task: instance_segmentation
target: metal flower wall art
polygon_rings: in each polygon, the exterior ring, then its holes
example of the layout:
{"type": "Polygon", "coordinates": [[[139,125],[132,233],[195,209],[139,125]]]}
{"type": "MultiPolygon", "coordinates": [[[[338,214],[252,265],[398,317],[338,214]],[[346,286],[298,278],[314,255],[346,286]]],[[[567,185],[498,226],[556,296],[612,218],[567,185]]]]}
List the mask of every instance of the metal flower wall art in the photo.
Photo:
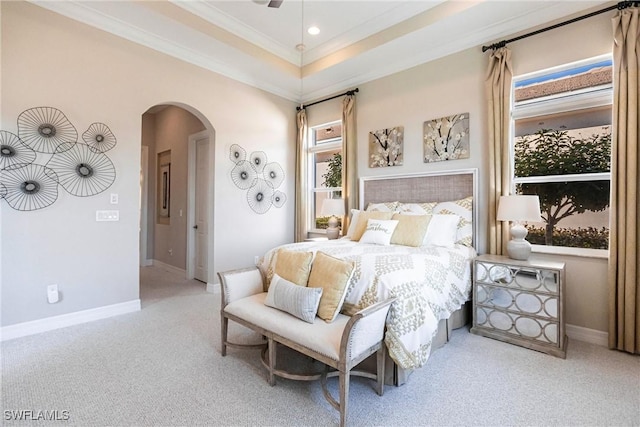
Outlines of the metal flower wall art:
{"type": "Polygon", "coordinates": [[[379,130],[369,133],[369,167],[379,167],[398,166],[403,164],[403,149],[404,127],[402,126],[392,128],[379,130]]]}
{"type": "Polygon", "coordinates": [[[231,171],[231,176],[232,180],[237,187],[242,190],[246,190],[247,201],[252,210],[259,214],[264,214],[270,209],[272,205],[278,208],[282,207],[286,201],[286,195],[281,191],[276,189],[284,182],[284,172],[282,167],[276,162],[268,162],[266,153],[259,151],[252,152],[247,159],[246,150],[237,144],[233,144],[230,149],[229,158],[235,165],[231,171]]]}
{"type": "Polygon", "coordinates": [[[51,205],[57,200],[59,186],[72,195],[80,197],[92,196],[102,192],[111,186],[115,180],[116,174],[114,165],[104,153],[116,145],[116,139],[108,126],[102,123],[92,123],[82,135],[84,143],[78,142],[78,132],[61,110],[51,107],[35,107],[22,112],[18,117],[17,123],[18,135],[0,129],[0,196],[11,208],[21,211],[31,211],[41,209],[51,205]]]}
{"type": "Polygon", "coordinates": [[[469,113],[463,113],[424,122],[423,128],[424,134],[423,150],[425,163],[450,160],[469,158],[469,113]]]}

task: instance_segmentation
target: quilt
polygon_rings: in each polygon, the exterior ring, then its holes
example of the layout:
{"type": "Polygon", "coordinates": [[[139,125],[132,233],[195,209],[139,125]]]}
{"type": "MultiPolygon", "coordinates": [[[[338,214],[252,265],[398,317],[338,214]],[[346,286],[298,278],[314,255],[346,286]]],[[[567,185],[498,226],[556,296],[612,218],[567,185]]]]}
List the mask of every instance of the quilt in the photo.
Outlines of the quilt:
{"type": "Polygon", "coordinates": [[[327,241],[286,244],[270,250],[259,261],[258,265],[269,282],[273,274],[278,249],[315,252],[319,250],[340,259],[350,260],[355,263],[354,272],[349,282],[342,313],[350,315],[376,302],[392,297],[396,298],[389,311],[385,341],[391,358],[402,368],[411,369],[423,366],[429,358],[432,342],[437,332],[439,320],[448,318],[470,298],[471,288],[471,261],[476,255],[475,249],[458,244],[451,248],[435,246],[412,247],[397,245],[384,246],[357,242],[345,238],[327,241]]]}

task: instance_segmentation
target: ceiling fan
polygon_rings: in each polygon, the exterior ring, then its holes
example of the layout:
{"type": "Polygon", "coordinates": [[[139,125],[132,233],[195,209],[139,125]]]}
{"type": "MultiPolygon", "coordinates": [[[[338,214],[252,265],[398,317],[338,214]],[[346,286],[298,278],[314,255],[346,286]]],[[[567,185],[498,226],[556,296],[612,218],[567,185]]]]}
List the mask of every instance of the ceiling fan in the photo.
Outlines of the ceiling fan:
{"type": "Polygon", "coordinates": [[[283,2],[283,0],[253,0],[255,3],[263,5],[263,4],[267,4],[268,7],[273,8],[279,8],[283,2]]]}

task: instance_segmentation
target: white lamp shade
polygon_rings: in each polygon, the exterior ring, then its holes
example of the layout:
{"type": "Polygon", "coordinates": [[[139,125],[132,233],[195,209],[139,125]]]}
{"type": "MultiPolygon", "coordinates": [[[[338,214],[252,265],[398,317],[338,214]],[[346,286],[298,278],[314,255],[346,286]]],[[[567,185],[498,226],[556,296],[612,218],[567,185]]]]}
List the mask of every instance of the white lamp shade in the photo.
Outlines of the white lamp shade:
{"type": "Polygon", "coordinates": [[[541,222],[540,207],[539,197],[536,195],[509,195],[509,196],[500,196],[497,216],[497,220],[502,221],[508,221],[521,222],[525,221],[536,222],[541,222]]]}
{"type": "Polygon", "coordinates": [[[345,211],[344,200],[341,198],[335,199],[329,198],[324,200],[322,206],[321,211],[321,215],[326,216],[336,216],[340,217],[345,215],[345,211]]]}

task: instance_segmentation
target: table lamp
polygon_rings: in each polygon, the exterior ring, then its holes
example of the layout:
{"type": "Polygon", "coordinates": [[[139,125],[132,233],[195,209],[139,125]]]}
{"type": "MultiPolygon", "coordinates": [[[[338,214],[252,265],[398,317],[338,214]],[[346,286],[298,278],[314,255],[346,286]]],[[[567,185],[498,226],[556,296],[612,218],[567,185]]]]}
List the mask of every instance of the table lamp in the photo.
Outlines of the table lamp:
{"type": "Polygon", "coordinates": [[[322,206],[321,211],[321,215],[326,216],[330,216],[328,223],[328,227],[326,231],[328,239],[337,239],[339,235],[340,231],[340,227],[338,225],[338,221],[337,216],[343,217],[345,214],[344,200],[341,198],[329,198],[324,200],[322,206]]]}
{"type": "Polygon", "coordinates": [[[511,239],[507,244],[507,253],[510,258],[518,260],[527,260],[531,252],[531,245],[525,238],[528,232],[526,227],[521,223],[525,221],[538,222],[542,221],[540,213],[540,204],[538,195],[508,195],[510,196],[500,196],[497,216],[497,220],[502,221],[511,221],[512,225],[510,231],[511,239]]]}

